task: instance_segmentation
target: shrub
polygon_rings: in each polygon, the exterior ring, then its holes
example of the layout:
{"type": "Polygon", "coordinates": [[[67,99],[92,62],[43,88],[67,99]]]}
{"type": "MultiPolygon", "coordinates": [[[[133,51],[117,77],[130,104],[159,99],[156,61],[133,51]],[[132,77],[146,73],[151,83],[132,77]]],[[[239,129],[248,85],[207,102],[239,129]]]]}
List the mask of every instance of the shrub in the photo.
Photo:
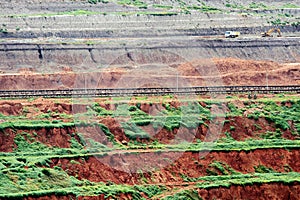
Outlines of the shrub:
{"type": "Polygon", "coordinates": [[[253,2],[249,4],[249,8],[253,9],[262,8],[267,8],[267,6],[262,3],[257,3],[253,2]]]}
{"type": "Polygon", "coordinates": [[[300,6],[298,5],[296,5],[291,3],[287,3],[283,5],[283,8],[299,8],[300,6]]]}
{"type": "Polygon", "coordinates": [[[83,149],[83,147],[75,138],[71,138],[69,141],[71,144],[71,148],[79,149],[83,149]]]}
{"type": "Polygon", "coordinates": [[[8,32],[9,31],[5,28],[1,28],[0,30],[0,34],[1,33],[7,34],[8,32]]]}
{"type": "Polygon", "coordinates": [[[254,124],[255,130],[262,130],[262,127],[260,125],[256,124],[254,124]]]}
{"type": "Polygon", "coordinates": [[[50,170],[46,168],[43,168],[41,172],[45,175],[48,176],[52,175],[51,174],[50,170]]]}
{"type": "Polygon", "coordinates": [[[99,1],[97,0],[88,0],[88,3],[95,4],[99,1]]]}
{"type": "Polygon", "coordinates": [[[134,189],[140,192],[142,192],[148,196],[150,198],[151,198],[156,195],[161,194],[164,189],[165,191],[165,187],[154,185],[151,185],[147,186],[134,186],[134,189]]]}
{"type": "Polygon", "coordinates": [[[150,135],[137,126],[135,123],[129,122],[123,122],[125,123],[121,123],[122,127],[124,130],[125,134],[128,138],[133,140],[140,139],[150,139],[150,135]]]}
{"type": "Polygon", "coordinates": [[[278,139],[282,138],[282,133],[279,128],[278,130],[277,128],[276,132],[269,131],[265,131],[267,132],[263,134],[262,133],[260,137],[266,139],[278,139]]]}
{"type": "Polygon", "coordinates": [[[139,126],[146,126],[150,124],[152,120],[150,119],[146,119],[142,120],[135,120],[132,122],[139,126]]]}
{"type": "Polygon", "coordinates": [[[97,2],[102,3],[107,3],[110,1],[106,0],[88,0],[88,3],[95,4],[99,3],[97,2]]]}
{"type": "Polygon", "coordinates": [[[110,131],[108,127],[103,124],[99,124],[100,129],[101,129],[108,138],[110,142],[114,142],[114,136],[110,131]]]}
{"type": "Polygon", "coordinates": [[[93,104],[90,109],[89,107],[88,110],[91,109],[96,112],[98,116],[110,116],[112,115],[112,111],[109,111],[102,107],[97,103],[93,104]]]}
{"type": "Polygon", "coordinates": [[[227,106],[232,114],[232,115],[237,116],[243,115],[242,114],[242,110],[238,109],[233,103],[228,103],[227,106]]]}
{"type": "Polygon", "coordinates": [[[291,25],[295,27],[298,27],[300,24],[300,22],[292,22],[291,25]]]}
{"type": "Polygon", "coordinates": [[[128,138],[132,140],[141,139],[150,139],[150,135],[148,133],[144,132],[134,132],[129,130],[125,130],[125,134],[128,138]]]}
{"type": "Polygon", "coordinates": [[[173,7],[174,6],[168,5],[164,5],[156,4],[151,5],[155,8],[169,9],[172,9],[173,7]]]}
{"type": "Polygon", "coordinates": [[[260,116],[261,113],[259,113],[261,112],[256,110],[252,113],[250,113],[246,116],[250,119],[258,120],[260,116]]]}
{"type": "Polygon", "coordinates": [[[255,172],[258,173],[274,173],[275,172],[272,168],[268,168],[262,165],[258,165],[260,166],[254,166],[255,172]]]}

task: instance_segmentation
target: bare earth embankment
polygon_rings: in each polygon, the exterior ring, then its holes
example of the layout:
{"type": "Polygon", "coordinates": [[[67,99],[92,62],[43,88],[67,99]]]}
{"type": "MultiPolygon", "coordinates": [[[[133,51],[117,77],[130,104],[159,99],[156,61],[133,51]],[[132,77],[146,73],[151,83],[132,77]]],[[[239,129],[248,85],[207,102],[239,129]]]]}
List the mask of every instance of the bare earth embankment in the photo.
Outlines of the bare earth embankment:
{"type": "MultiPolygon", "coordinates": [[[[44,98],[14,99],[0,99],[0,199],[146,199],[300,199],[300,181],[300,106],[299,93],[285,94],[261,94],[166,96],[137,96],[133,97],[48,99],[44,98]]],[[[27,90],[79,88],[173,87],[231,85],[300,85],[299,1],[201,1],[171,1],[53,0],[38,1],[32,0],[13,0],[0,2],[0,90],[27,90]],[[283,37],[278,37],[276,31],[269,37],[261,37],[261,33],[272,28],[279,28],[283,37]],[[238,31],[242,34],[237,38],[225,38],[224,31],[238,31]]]]}

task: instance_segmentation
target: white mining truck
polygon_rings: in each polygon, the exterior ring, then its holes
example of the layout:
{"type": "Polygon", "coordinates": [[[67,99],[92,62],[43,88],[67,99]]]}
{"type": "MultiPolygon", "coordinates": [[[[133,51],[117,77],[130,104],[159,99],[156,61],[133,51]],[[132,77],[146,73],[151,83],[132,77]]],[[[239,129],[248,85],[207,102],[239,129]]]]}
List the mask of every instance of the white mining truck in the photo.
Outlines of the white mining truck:
{"type": "Polygon", "coordinates": [[[225,34],[225,38],[235,38],[240,36],[240,32],[232,31],[226,31],[225,34]]]}

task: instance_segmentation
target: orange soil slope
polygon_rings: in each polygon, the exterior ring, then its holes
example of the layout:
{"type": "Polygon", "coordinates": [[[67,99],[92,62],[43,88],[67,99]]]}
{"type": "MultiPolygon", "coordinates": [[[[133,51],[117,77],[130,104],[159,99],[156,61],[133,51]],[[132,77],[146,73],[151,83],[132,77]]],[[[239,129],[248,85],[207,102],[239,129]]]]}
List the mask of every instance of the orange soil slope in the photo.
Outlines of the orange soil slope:
{"type": "MultiPolygon", "coordinates": [[[[265,85],[268,77],[268,85],[294,85],[300,83],[300,63],[295,63],[281,64],[270,61],[263,61],[243,60],[231,58],[217,58],[210,60],[202,60],[185,63],[170,67],[178,71],[179,77],[187,82],[184,86],[193,85],[206,85],[213,84],[217,79],[217,83],[227,85],[265,85]]],[[[23,74],[0,74],[0,90],[27,89],[59,89],[79,87],[120,87],[124,86],[123,82],[127,82],[133,78],[137,78],[143,82],[147,76],[153,82],[161,83],[176,80],[176,75],[173,70],[168,76],[168,71],[155,71],[150,69],[136,68],[132,67],[131,69],[117,68],[110,68],[107,72],[78,73],[67,71],[51,74],[39,74],[34,72],[23,74]]],[[[138,88],[144,85],[137,85],[138,88]]]]}

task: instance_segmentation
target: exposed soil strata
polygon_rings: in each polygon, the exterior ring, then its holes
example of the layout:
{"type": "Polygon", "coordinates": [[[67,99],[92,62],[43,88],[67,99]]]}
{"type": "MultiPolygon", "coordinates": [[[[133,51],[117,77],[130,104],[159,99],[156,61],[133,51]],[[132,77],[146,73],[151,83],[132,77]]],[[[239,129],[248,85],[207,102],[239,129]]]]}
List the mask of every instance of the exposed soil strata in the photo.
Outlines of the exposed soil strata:
{"type": "MultiPolygon", "coordinates": [[[[274,123],[272,123],[268,122],[265,118],[260,118],[256,120],[247,118],[248,117],[232,117],[234,118],[225,119],[229,121],[230,122],[226,122],[222,128],[222,133],[229,132],[231,136],[232,137],[236,140],[241,141],[246,140],[250,138],[260,138],[260,136],[268,131],[274,132],[276,131],[276,127],[274,123]]],[[[297,135],[293,135],[289,129],[284,131],[282,130],[281,129],[283,138],[290,139],[295,139],[297,135]]],[[[223,134],[219,136],[222,137],[226,137],[223,134]]],[[[292,128],[294,124],[290,124],[292,128]]]]}
{"type": "MultiPolygon", "coordinates": [[[[110,198],[105,198],[105,195],[103,194],[101,194],[97,196],[83,196],[75,197],[74,195],[62,196],[58,196],[54,195],[41,197],[32,197],[24,198],[24,200],[70,200],[74,199],[81,200],[99,200],[112,199],[110,198]]],[[[129,194],[121,194],[116,197],[120,200],[128,200],[132,199],[132,196],[129,194]]]]}
{"type": "MultiPolygon", "coordinates": [[[[228,188],[222,187],[218,188],[202,189],[195,189],[198,193],[199,197],[209,200],[214,199],[230,200],[235,199],[247,199],[251,200],[264,199],[268,200],[279,199],[287,199],[296,200],[300,198],[300,184],[296,182],[291,184],[287,185],[280,183],[259,184],[255,185],[246,185],[242,186],[238,185],[233,185],[228,188]]],[[[76,198],[73,196],[66,196],[66,197],[51,195],[52,196],[38,197],[33,197],[23,198],[26,200],[46,200],[67,199],[76,198]]],[[[104,195],[100,195],[98,196],[94,196],[76,197],[80,200],[105,200],[104,195]]],[[[125,194],[120,194],[118,199],[122,200],[131,199],[131,195],[125,194]]]]}
{"type": "Polygon", "coordinates": [[[209,165],[216,161],[226,164],[230,167],[238,172],[245,173],[255,173],[255,167],[264,166],[277,172],[287,172],[291,171],[300,172],[300,164],[294,161],[300,156],[300,150],[268,149],[257,150],[246,152],[242,151],[220,152],[199,153],[195,152],[175,153],[164,153],[134,154],[110,155],[99,157],[91,157],[84,159],[76,158],[72,161],[68,159],[52,159],[51,167],[60,166],[70,175],[78,177],[80,179],[87,179],[91,181],[102,182],[107,182],[109,181],[120,184],[137,184],[145,180],[149,183],[162,183],[179,182],[183,181],[182,175],[194,178],[209,175],[207,169],[213,170],[217,174],[222,175],[222,172],[209,165]],[[156,166],[156,171],[141,173],[147,167],[156,166]],[[126,168],[131,169],[132,172],[128,172],[126,168]],[[138,168],[142,169],[139,172],[138,168]]]}
{"type": "Polygon", "coordinates": [[[151,42],[153,40],[130,40],[126,39],[113,41],[92,45],[80,44],[76,45],[72,44],[59,45],[51,44],[0,44],[4,51],[0,52],[0,57],[3,61],[0,65],[0,69],[4,72],[11,73],[23,69],[31,69],[35,71],[43,73],[56,72],[68,68],[74,71],[96,71],[100,68],[113,67],[122,67],[146,64],[158,65],[165,64],[169,65],[182,63],[182,60],[191,61],[199,59],[222,58],[227,58],[231,57],[240,59],[255,60],[267,60],[281,62],[295,62],[299,61],[298,39],[293,38],[277,39],[257,39],[249,40],[245,39],[235,40],[220,39],[210,40],[200,39],[193,39],[195,40],[175,39],[179,42],[158,40],[151,42]],[[149,46],[148,48],[140,47],[140,42],[146,43],[145,46],[149,46]],[[42,60],[39,52],[42,48],[42,60]],[[125,48],[122,42],[126,44],[125,48]]]}
{"type": "MultiPolygon", "coordinates": [[[[79,0],[45,0],[42,2],[34,0],[14,0],[7,2],[1,2],[0,5],[9,11],[7,14],[19,13],[18,11],[23,8],[22,13],[32,14],[35,13],[55,12],[64,11],[68,11],[71,9],[79,9],[95,11],[101,11],[110,12],[118,10],[122,11],[145,10],[145,8],[140,8],[137,6],[125,6],[121,4],[111,3],[112,1],[108,1],[109,3],[105,3],[91,4],[85,1],[79,0]]],[[[280,9],[285,5],[287,1],[275,1],[265,0],[261,2],[267,7],[264,10],[258,9],[254,11],[259,12],[266,13],[281,12],[293,12],[286,8],[280,9]],[[273,9],[267,9],[268,7],[273,9]],[[279,9],[271,8],[275,7],[279,9]]],[[[162,10],[151,6],[154,3],[158,3],[162,5],[172,5],[175,7],[180,5],[179,2],[174,1],[170,0],[166,0],[163,2],[157,2],[150,0],[143,0],[147,5],[148,3],[147,10],[162,10]]],[[[209,0],[204,0],[205,5],[216,7],[220,9],[230,9],[226,5],[229,1],[221,0],[223,1],[209,0]]],[[[244,1],[232,1],[229,3],[237,3],[242,7],[246,7],[254,1],[246,0],[244,1]]],[[[194,0],[190,0],[190,5],[200,5],[198,1],[194,0]]],[[[235,11],[232,8],[231,11],[235,11]]],[[[216,16],[219,13],[215,13],[216,16]]],[[[100,17],[106,17],[104,15],[100,17]]]]}
{"type": "MultiPolygon", "coordinates": [[[[15,134],[23,133],[28,133],[38,141],[50,146],[55,146],[63,148],[70,146],[68,142],[73,134],[80,133],[86,138],[90,138],[100,143],[108,146],[112,145],[108,140],[107,135],[97,126],[81,126],[77,125],[76,127],[32,129],[33,130],[17,130],[8,128],[1,130],[0,142],[2,151],[11,151],[15,146],[13,141],[15,134]]],[[[69,101],[65,100],[59,103],[46,99],[37,99],[31,102],[25,100],[9,102],[5,101],[0,103],[0,112],[5,115],[13,115],[18,116],[22,115],[37,120],[47,120],[51,121],[55,120],[70,121],[74,121],[73,116],[69,119],[64,119],[60,114],[71,114],[73,108],[69,101]]],[[[247,118],[247,115],[255,110],[247,110],[242,116],[230,117],[224,119],[220,118],[220,123],[225,123],[220,128],[218,138],[225,138],[229,136],[224,133],[229,134],[232,138],[238,141],[242,141],[248,139],[261,139],[266,132],[276,132],[278,129],[275,124],[261,117],[256,120],[247,118]]],[[[169,130],[165,127],[154,128],[153,124],[139,127],[150,135],[150,139],[138,139],[138,141],[148,143],[157,140],[165,144],[176,143],[176,139],[192,142],[199,138],[202,141],[208,141],[208,136],[209,127],[212,131],[215,123],[208,120],[204,124],[200,124],[196,129],[189,129],[184,127],[176,128],[169,130]]],[[[105,125],[113,135],[115,140],[120,143],[127,143],[131,140],[126,136],[121,124],[122,120],[117,117],[98,117],[93,119],[105,125]]],[[[155,114],[153,110],[157,111],[163,109],[162,103],[143,103],[139,105],[142,110],[151,115],[155,114]]],[[[280,130],[282,133],[280,137],[293,140],[300,137],[292,132],[296,131],[294,122],[289,122],[290,129],[284,130],[280,130]]],[[[116,110],[118,104],[110,104],[99,101],[99,105],[108,110],[116,110]]],[[[76,114],[87,110],[87,105],[79,104],[76,114]]],[[[243,109],[244,105],[241,101],[233,101],[234,104],[243,109]]],[[[174,101],[169,104],[175,108],[179,106],[180,102],[174,101]]],[[[290,102],[285,102],[285,106],[290,106],[290,102]]],[[[202,106],[206,107],[205,103],[199,102],[202,106]]],[[[7,122],[5,118],[0,122],[7,122]]],[[[136,105],[133,99],[132,105],[136,105]]],[[[74,120],[80,120],[80,117],[74,120]]],[[[78,136],[76,136],[79,142],[78,136]]]]}
{"type": "MultiPolygon", "coordinates": [[[[267,94],[259,93],[190,95],[136,96],[134,92],[126,97],[97,98],[93,97],[62,99],[58,96],[54,99],[38,98],[0,100],[0,199],[51,200],[66,199],[91,200],[118,199],[122,200],[143,199],[228,199],[300,199],[300,135],[299,94],[267,94]]],[[[48,90],[98,88],[139,88],[154,87],[175,88],[196,86],[249,85],[300,85],[299,16],[300,12],[299,1],[249,0],[163,0],[7,0],[0,2],[0,90],[48,90]],[[225,31],[240,31],[238,38],[225,38],[225,31]],[[273,28],[279,28],[268,37],[260,35],[273,28]]]]}
{"type": "MultiPolygon", "coordinates": [[[[118,110],[119,106],[124,105],[121,99],[114,101],[110,98],[96,99],[94,104],[87,109],[88,103],[77,104],[80,115],[90,109],[99,109],[99,116],[94,115],[96,121],[105,125],[108,129],[98,126],[88,126],[84,123],[76,127],[68,126],[61,128],[38,128],[29,130],[25,128],[8,128],[0,130],[0,152],[13,152],[17,147],[14,138],[21,135],[30,143],[36,141],[51,147],[67,148],[72,147],[72,151],[83,152],[71,158],[59,153],[53,158],[49,158],[50,162],[39,162],[35,167],[61,171],[80,180],[88,180],[92,182],[103,182],[113,187],[110,183],[134,185],[155,184],[165,184],[172,193],[173,185],[184,186],[191,183],[191,187],[186,188],[197,190],[199,195],[206,199],[222,198],[226,199],[239,198],[247,192],[260,192],[260,196],[271,199],[277,197],[286,198],[287,193],[292,200],[298,193],[298,184],[291,186],[286,186],[279,183],[263,184],[255,184],[251,186],[240,186],[234,185],[229,188],[213,189],[195,189],[193,181],[200,177],[215,175],[232,175],[238,173],[247,174],[280,172],[278,173],[300,172],[300,163],[296,162],[300,156],[300,152],[297,147],[290,149],[280,148],[258,149],[246,151],[231,150],[233,151],[220,150],[200,152],[187,151],[183,152],[164,149],[147,148],[146,143],[160,146],[159,142],[169,144],[177,143],[173,140],[178,137],[190,142],[176,127],[170,130],[166,127],[157,131],[152,124],[139,127],[152,136],[148,139],[129,139],[121,125],[122,119],[126,120],[132,117],[129,113],[119,120],[118,115],[109,116],[118,110]],[[90,148],[89,144],[85,144],[84,150],[75,142],[84,143],[77,133],[86,133],[85,139],[92,139],[97,142],[110,148],[113,146],[112,138],[123,147],[127,147],[130,149],[123,149],[113,150],[101,153],[96,156],[85,155],[85,150],[92,150],[87,153],[94,153],[95,149],[90,148]],[[282,194],[272,193],[273,188],[282,189],[282,194]],[[141,149],[134,149],[137,142],[141,149]],[[262,193],[260,189],[266,189],[262,193]],[[231,192],[232,187],[235,191],[231,192]]],[[[204,108],[203,113],[207,109],[212,110],[216,107],[223,107],[226,111],[226,117],[215,117],[216,121],[223,125],[218,139],[222,140],[224,144],[233,142],[251,139],[261,139],[267,131],[274,133],[281,133],[275,137],[294,140],[299,137],[295,131],[295,121],[289,121],[289,128],[284,131],[276,128],[276,124],[260,116],[256,120],[247,117],[255,111],[265,112],[269,109],[263,107],[268,105],[276,110],[278,106],[282,106],[281,110],[297,108],[299,101],[291,100],[284,96],[280,98],[275,95],[280,100],[261,103],[263,99],[242,101],[241,99],[223,99],[224,103],[216,104],[205,100],[198,103],[204,108]]],[[[65,99],[59,102],[48,99],[31,99],[29,100],[14,100],[8,103],[4,101],[0,102],[0,107],[2,111],[4,121],[11,115],[12,119],[24,116],[30,116],[35,120],[42,114],[51,114],[46,120],[60,119],[60,114],[66,115],[68,121],[73,120],[68,118],[74,112],[70,100],[65,99]]],[[[143,115],[147,114],[152,115],[153,109],[160,110],[165,109],[170,112],[186,104],[175,99],[156,99],[152,104],[152,96],[142,100],[135,97],[127,101],[128,109],[143,115]],[[139,113],[142,109],[146,113],[139,113]]],[[[207,141],[208,127],[214,125],[203,117],[204,122],[199,127],[190,129],[183,127],[179,128],[184,132],[193,136],[193,140],[207,141]]],[[[118,194],[116,198],[123,199],[131,199],[131,194],[118,194]]],[[[105,199],[103,195],[92,197],[77,197],[81,199],[105,199]]],[[[19,158],[17,158],[22,164],[21,169],[27,170],[29,166],[19,158]]],[[[47,197],[38,197],[42,199],[61,199],[54,195],[47,197]]],[[[71,195],[61,198],[78,198],[71,195]]],[[[31,196],[26,199],[36,199],[31,196]]]]}
{"type": "Polygon", "coordinates": [[[51,196],[37,197],[26,197],[22,199],[24,200],[66,200],[75,199],[77,198],[73,195],[63,196],[49,195],[51,196]]]}
{"type": "Polygon", "coordinates": [[[20,115],[23,111],[23,105],[21,103],[5,102],[1,102],[0,105],[0,111],[2,114],[7,116],[12,115],[20,115]]]}
{"type": "Polygon", "coordinates": [[[1,134],[0,141],[0,151],[3,152],[12,152],[15,147],[14,142],[15,132],[12,131],[14,130],[9,129],[7,130],[2,130],[0,133],[1,134]]]}
{"type": "MultiPolygon", "coordinates": [[[[229,29],[233,28],[237,31],[241,31],[245,34],[250,34],[257,35],[260,33],[270,29],[273,27],[266,23],[262,20],[258,18],[249,20],[247,28],[246,24],[241,24],[236,27],[234,27],[229,23],[233,23],[237,20],[241,20],[241,17],[236,17],[229,20],[230,22],[227,24],[226,28],[222,27],[215,29],[207,28],[207,26],[202,20],[200,29],[195,29],[192,27],[189,29],[184,29],[179,27],[176,29],[167,29],[164,27],[158,27],[155,29],[149,29],[149,27],[130,27],[133,29],[129,29],[123,26],[118,30],[109,31],[105,30],[101,30],[102,27],[88,32],[85,30],[79,30],[75,28],[69,28],[69,30],[58,31],[54,29],[53,31],[40,31],[39,27],[32,28],[30,31],[25,30],[17,32],[13,29],[8,34],[0,33],[0,38],[11,39],[18,38],[23,39],[32,38],[30,39],[43,38],[49,38],[53,37],[64,38],[99,38],[128,37],[132,38],[139,37],[143,37],[148,38],[157,37],[158,34],[161,37],[176,37],[180,36],[184,37],[189,36],[212,37],[222,37],[225,31],[229,29]],[[262,26],[256,26],[251,24],[256,20],[261,20],[262,26]]],[[[281,30],[285,32],[285,34],[290,35],[297,35],[299,31],[299,27],[288,25],[280,25],[281,30]]],[[[218,18],[212,19],[212,20],[208,18],[204,21],[211,23],[218,24],[219,20],[218,18]]],[[[81,24],[86,25],[85,29],[91,28],[93,23],[81,24]]],[[[17,22],[19,24],[26,27],[26,24],[17,22]]],[[[106,25],[106,23],[101,23],[97,26],[106,25]]],[[[114,26],[114,22],[110,22],[109,25],[114,26]]],[[[196,26],[197,17],[194,23],[196,26]]],[[[80,18],[77,20],[81,20],[84,18],[80,18]]],[[[206,17],[204,16],[197,16],[200,17],[206,17]]],[[[129,25],[131,24],[125,23],[125,24],[129,25]]],[[[87,16],[85,16],[86,21],[87,16]]]]}
{"type": "MultiPolygon", "coordinates": [[[[70,143],[69,141],[71,138],[71,134],[75,134],[75,129],[72,127],[69,127],[65,128],[55,128],[49,129],[45,128],[39,129],[33,130],[35,129],[29,130],[17,130],[9,128],[0,131],[1,136],[0,137],[0,151],[5,152],[12,152],[14,148],[18,147],[14,144],[14,138],[17,134],[21,134],[28,133],[37,141],[47,145],[55,147],[66,148],[70,147],[70,143]]],[[[79,141],[78,137],[77,138],[79,141]]]]}
{"type": "MultiPolygon", "coordinates": [[[[58,114],[60,113],[71,114],[72,112],[72,103],[68,100],[62,100],[62,99],[55,101],[47,99],[39,98],[38,99],[18,100],[5,101],[1,101],[0,106],[0,113],[6,116],[19,116],[23,115],[27,118],[35,118],[40,115],[43,114],[50,113],[52,118],[54,119],[59,117],[58,114]]],[[[80,108],[81,105],[76,106],[80,108]]],[[[86,108],[85,104],[84,107],[86,108]]]]}
{"type": "MultiPolygon", "coordinates": [[[[228,85],[265,85],[268,78],[268,85],[295,85],[299,84],[300,78],[299,64],[281,64],[274,62],[263,61],[243,60],[230,58],[228,59],[215,59],[207,62],[203,61],[195,61],[188,63],[177,64],[172,68],[179,71],[180,86],[184,87],[189,86],[200,86],[211,85],[212,83],[228,85]]],[[[164,86],[170,87],[175,85],[176,75],[174,72],[168,71],[157,73],[152,70],[145,68],[133,69],[115,68],[105,72],[97,72],[76,74],[72,72],[65,73],[43,74],[17,74],[11,75],[1,74],[0,89],[4,90],[41,89],[55,89],[78,88],[103,88],[141,87],[152,87],[148,83],[158,84],[159,87],[164,86]]]]}
{"type": "MultiPolygon", "coordinates": [[[[70,146],[69,139],[70,141],[72,135],[79,131],[85,139],[89,138],[105,145],[112,145],[105,134],[99,127],[91,126],[78,126],[76,127],[54,128],[47,129],[49,128],[26,130],[14,130],[9,128],[0,131],[1,134],[0,139],[0,150],[5,152],[10,151],[15,147],[13,140],[16,134],[25,133],[29,133],[38,141],[50,146],[54,146],[62,148],[66,148],[70,146]]],[[[218,136],[221,138],[226,137],[225,132],[229,132],[234,139],[238,141],[242,141],[250,138],[259,139],[261,135],[269,131],[275,131],[276,129],[274,124],[269,124],[265,119],[261,118],[257,120],[239,117],[229,119],[229,123],[225,123],[222,129],[222,133],[218,136]],[[264,127],[262,128],[256,128],[258,127],[264,127]]],[[[167,144],[170,143],[177,143],[173,139],[178,139],[190,142],[193,140],[198,139],[204,141],[208,140],[207,136],[208,128],[202,124],[196,129],[190,130],[182,127],[179,132],[177,128],[172,131],[162,128],[159,130],[154,129],[151,124],[141,128],[145,130],[152,138],[148,140],[137,140],[149,143],[154,140],[167,144]]],[[[99,121],[109,128],[110,132],[114,135],[115,140],[120,143],[129,142],[130,140],[125,134],[125,133],[119,122],[112,118],[104,118],[99,121]]],[[[292,134],[290,130],[283,131],[282,138],[295,139],[296,136],[292,134]]],[[[206,123],[210,126],[209,122],[206,123]]],[[[78,136],[76,136],[79,142],[78,136]]]]}
{"type": "Polygon", "coordinates": [[[281,199],[286,199],[295,200],[300,198],[300,183],[294,183],[290,185],[286,185],[281,183],[271,183],[269,184],[262,184],[254,185],[238,186],[234,185],[229,188],[219,187],[221,188],[214,188],[206,190],[207,189],[202,189],[198,190],[199,196],[204,199],[220,199],[224,200],[239,199],[246,199],[251,200],[264,199],[268,200],[281,199]]]}

